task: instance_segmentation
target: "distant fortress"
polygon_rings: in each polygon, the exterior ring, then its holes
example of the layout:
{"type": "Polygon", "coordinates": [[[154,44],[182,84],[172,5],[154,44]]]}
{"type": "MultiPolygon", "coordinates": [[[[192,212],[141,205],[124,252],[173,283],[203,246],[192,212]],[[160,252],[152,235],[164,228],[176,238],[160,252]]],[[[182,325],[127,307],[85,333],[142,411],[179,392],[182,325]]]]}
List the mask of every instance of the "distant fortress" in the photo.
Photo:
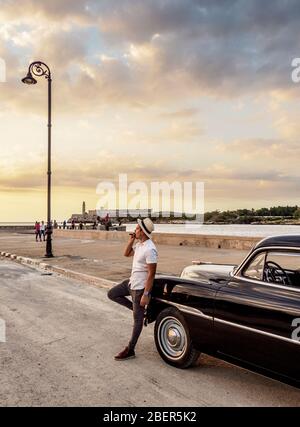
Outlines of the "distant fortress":
{"type": "Polygon", "coordinates": [[[86,223],[90,223],[99,222],[100,220],[105,218],[108,213],[111,222],[118,222],[122,221],[122,223],[135,221],[138,218],[142,218],[151,217],[154,221],[163,222],[170,222],[170,220],[175,223],[178,222],[182,222],[183,218],[182,214],[171,212],[155,212],[151,209],[118,209],[114,210],[101,208],[96,210],[90,210],[86,213],[86,204],[83,200],[82,207],[82,212],[79,214],[72,214],[68,221],[68,222],[72,222],[73,220],[77,223],[81,222],[86,223]]]}
{"type": "Polygon", "coordinates": [[[114,221],[125,220],[125,219],[129,221],[133,219],[139,218],[143,218],[153,216],[155,216],[152,211],[152,209],[118,209],[115,210],[102,208],[98,210],[90,210],[86,213],[86,204],[83,200],[82,207],[82,212],[79,214],[72,214],[70,219],[67,221],[70,222],[73,220],[76,222],[96,222],[100,219],[105,217],[108,214],[111,220],[114,221]]]}

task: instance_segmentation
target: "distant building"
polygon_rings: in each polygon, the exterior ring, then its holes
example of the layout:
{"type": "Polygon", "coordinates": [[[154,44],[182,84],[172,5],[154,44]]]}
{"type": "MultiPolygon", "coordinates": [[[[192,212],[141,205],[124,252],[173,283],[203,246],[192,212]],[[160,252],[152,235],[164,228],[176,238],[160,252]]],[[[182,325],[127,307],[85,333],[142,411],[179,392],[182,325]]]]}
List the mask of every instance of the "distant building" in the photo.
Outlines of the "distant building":
{"type": "Polygon", "coordinates": [[[159,211],[155,212],[152,212],[151,216],[154,218],[168,218],[172,217],[177,218],[181,218],[185,215],[184,214],[180,212],[168,211],[159,211]]]}
{"type": "Polygon", "coordinates": [[[82,214],[72,214],[69,221],[75,220],[76,223],[81,221],[86,222],[93,222],[97,220],[97,217],[104,218],[108,214],[112,220],[118,220],[124,218],[133,218],[131,219],[150,217],[151,215],[152,209],[135,209],[131,210],[125,209],[118,209],[114,210],[102,208],[98,210],[89,210],[87,213],[85,210],[85,202],[83,202],[82,207],[82,214]]]}
{"type": "Polygon", "coordinates": [[[104,217],[108,214],[111,218],[134,218],[143,217],[141,218],[147,217],[151,215],[152,209],[122,209],[118,209],[114,210],[101,208],[101,209],[97,210],[89,211],[89,215],[96,216],[104,217]]]}

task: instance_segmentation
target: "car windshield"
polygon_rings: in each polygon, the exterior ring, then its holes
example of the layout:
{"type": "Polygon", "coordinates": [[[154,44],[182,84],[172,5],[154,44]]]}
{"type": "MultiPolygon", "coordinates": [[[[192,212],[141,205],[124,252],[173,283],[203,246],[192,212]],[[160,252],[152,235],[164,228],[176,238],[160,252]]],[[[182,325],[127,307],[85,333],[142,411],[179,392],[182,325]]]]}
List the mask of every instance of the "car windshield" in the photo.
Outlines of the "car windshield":
{"type": "Polygon", "coordinates": [[[258,254],[248,265],[245,269],[244,268],[243,274],[245,277],[258,280],[262,280],[263,276],[264,269],[265,253],[265,252],[258,254]]]}

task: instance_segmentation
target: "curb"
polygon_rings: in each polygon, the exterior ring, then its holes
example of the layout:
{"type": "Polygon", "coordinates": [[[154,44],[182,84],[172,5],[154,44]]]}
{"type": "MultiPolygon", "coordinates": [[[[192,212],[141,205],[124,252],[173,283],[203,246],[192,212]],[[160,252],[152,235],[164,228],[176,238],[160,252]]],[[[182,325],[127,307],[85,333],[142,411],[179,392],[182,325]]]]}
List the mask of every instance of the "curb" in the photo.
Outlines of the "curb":
{"type": "Polygon", "coordinates": [[[0,252],[1,257],[9,258],[14,261],[24,265],[29,265],[35,268],[43,270],[48,271],[54,272],[60,275],[65,277],[74,279],[99,288],[104,288],[109,289],[116,284],[116,282],[82,273],[77,272],[70,270],[57,266],[48,264],[42,261],[40,261],[26,257],[20,256],[6,252],[0,252]]]}

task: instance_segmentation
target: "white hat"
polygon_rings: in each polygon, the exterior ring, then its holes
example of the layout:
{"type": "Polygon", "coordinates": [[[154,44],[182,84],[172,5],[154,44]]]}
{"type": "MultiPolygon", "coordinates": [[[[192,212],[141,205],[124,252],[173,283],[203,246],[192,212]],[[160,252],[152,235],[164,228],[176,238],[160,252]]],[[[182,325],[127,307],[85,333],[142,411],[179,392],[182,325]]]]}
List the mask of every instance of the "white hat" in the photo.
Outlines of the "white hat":
{"type": "Polygon", "coordinates": [[[151,234],[154,230],[154,225],[151,219],[149,218],[145,218],[144,220],[142,219],[137,219],[137,221],[142,230],[146,235],[146,236],[150,238],[152,237],[151,234]]]}

